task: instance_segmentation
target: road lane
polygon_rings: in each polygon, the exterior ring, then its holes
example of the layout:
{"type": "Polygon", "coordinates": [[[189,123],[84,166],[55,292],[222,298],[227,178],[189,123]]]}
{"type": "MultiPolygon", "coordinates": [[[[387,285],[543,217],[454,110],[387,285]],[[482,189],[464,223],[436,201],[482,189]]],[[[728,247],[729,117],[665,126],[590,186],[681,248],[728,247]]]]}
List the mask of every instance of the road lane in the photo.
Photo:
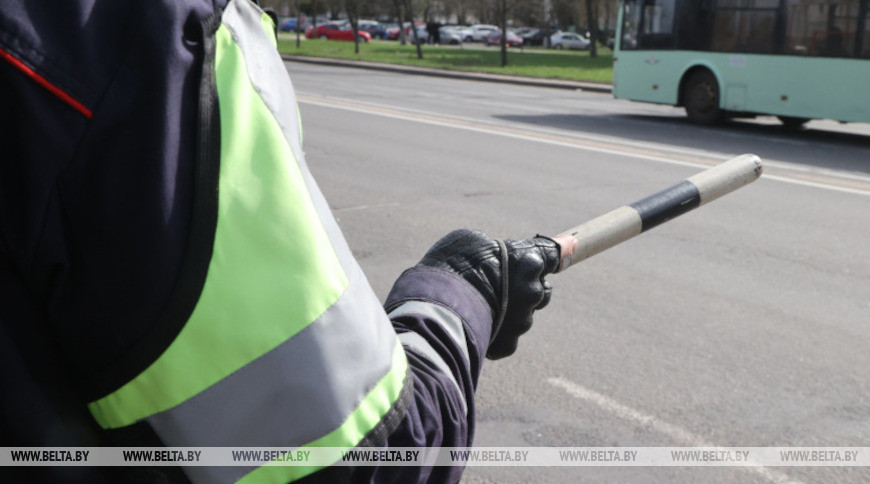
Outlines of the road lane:
{"type": "MultiPolygon", "coordinates": [[[[866,196],[763,179],[749,187],[580,264],[574,271],[551,277],[556,289],[551,306],[541,312],[515,357],[485,366],[478,394],[479,423],[477,441],[479,445],[621,446],[686,444],[547,382],[561,378],[718,445],[865,445],[870,431],[870,379],[867,375],[870,303],[870,260],[866,242],[870,220],[866,196]]],[[[505,136],[490,129],[471,130],[383,112],[336,108],[333,99],[376,104],[427,116],[456,116],[505,129],[541,130],[542,126],[508,120],[511,100],[497,111],[474,100],[492,101],[490,86],[454,81],[426,80],[462,102],[446,108],[416,95],[416,76],[382,76],[393,96],[373,100],[371,94],[347,91],[327,81],[320,70],[307,77],[297,71],[294,81],[301,92],[307,158],[364,269],[382,298],[402,269],[414,263],[434,240],[459,225],[482,228],[496,237],[557,232],[696,173],[696,167],[661,163],[618,152],[591,151],[579,143],[543,143],[540,136],[505,136]],[[303,96],[330,98],[316,103],[303,96]]],[[[638,480],[658,482],[770,482],[770,476],[733,469],[534,469],[475,468],[468,471],[468,482],[538,482],[638,480]]],[[[863,183],[864,167],[847,159],[867,152],[851,133],[835,133],[817,144],[810,133],[809,148],[792,151],[799,138],[762,126],[732,128],[731,133],[751,132],[748,144],[766,145],[781,160],[815,177],[822,173],[863,183]],[[813,158],[820,150],[835,153],[823,161],[813,158]]],[[[696,140],[688,149],[722,156],[720,135],[682,124],[621,114],[627,106],[646,111],[645,105],[618,103],[605,136],[617,139],[635,130],[659,129],[659,139],[627,136],[623,144],[652,143],[679,153],[686,138],[696,140]]],[[[863,469],[786,469],[775,470],[795,480],[861,482],[870,477],[863,469]]],[[[597,133],[546,127],[547,135],[584,139],[597,133]]],[[[525,88],[519,97],[527,99],[559,91],[525,88]]],[[[589,109],[606,110],[607,101],[596,96],[589,109]]]]}
{"type": "MultiPolygon", "coordinates": [[[[703,168],[707,168],[731,158],[712,153],[610,138],[593,139],[580,135],[567,136],[548,131],[511,128],[476,120],[442,116],[436,114],[372,104],[362,104],[342,99],[300,95],[298,100],[305,104],[327,106],[350,111],[377,114],[382,116],[486,133],[564,146],[574,146],[587,151],[635,157],[658,162],[703,168]]],[[[766,176],[773,180],[862,195],[870,195],[870,176],[822,168],[811,169],[801,165],[785,161],[765,160],[766,176]]]]}

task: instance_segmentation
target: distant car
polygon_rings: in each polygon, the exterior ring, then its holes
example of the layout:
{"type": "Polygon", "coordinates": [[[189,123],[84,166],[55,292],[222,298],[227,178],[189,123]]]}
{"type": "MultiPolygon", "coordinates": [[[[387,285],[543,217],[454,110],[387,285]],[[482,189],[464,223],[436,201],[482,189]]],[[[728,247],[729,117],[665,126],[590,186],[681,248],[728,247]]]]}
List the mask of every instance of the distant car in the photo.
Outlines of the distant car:
{"type": "Polygon", "coordinates": [[[524,33],[520,35],[523,40],[523,46],[538,46],[543,45],[545,40],[548,36],[547,32],[543,30],[537,28],[533,28],[528,30],[524,33]]]}
{"type": "MultiPolygon", "coordinates": [[[[423,44],[427,44],[428,34],[427,27],[425,23],[416,23],[415,26],[417,34],[416,38],[419,43],[423,44]]],[[[410,26],[406,26],[406,40],[409,42],[414,43],[415,39],[413,31],[410,28],[410,26]]]]}
{"type": "Polygon", "coordinates": [[[499,30],[496,26],[492,25],[482,24],[477,24],[469,26],[466,32],[466,36],[463,40],[467,42],[482,42],[486,36],[495,31],[499,30]]]}
{"type": "Polygon", "coordinates": [[[441,44],[456,45],[462,44],[463,40],[463,29],[455,26],[444,26],[439,29],[441,44]]]}
{"type": "Polygon", "coordinates": [[[536,29],[529,27],[520,27],[522,28],[514,29],[509,29],[509,31],[511,31],[518,36],[522,38],[524,36],[529,32],[536,29]]]}
{"type": "Polygon", "coordinates": [[[453,28],[460,36],[463,42],[469,41],[470,42],[469,38],[472,38],[472,32],[469,26],[453,25],[449,25],[449,27],[453,28]]]}
{"type": "MultiPolygon", "coordinates": [[[[502,35],[500,31],[496,30],[497,31],[491,33],[484,38],[484,44],[487,46],[496,45],[500,45],[502,41],[502,35]]],[[[518,36],[512,32],[508,31],[505,42],[512,47],[519,47],[523,45],[523,40],[518,36]]]]}
{"type": "Polygon", "coordinates": [[[564,49],[579,50],[585,50],[590,48],[590,41],[575,33],[569,32],[559,32],[550,36],[551,47],[558,50],[564,49]]]}
{"type": "MultiPolygon", "coordinates": [[[[315,33],[313,26],[309,26],[305,34],[307,38],[315,38],[325,40],[354,41],[354,36],[349,23],[345,22],[343,23],[327,23],[318,25],[315,33]]],[[[369,33],[362,30],[357,30],[361,42],[371,42],[371,36],[369,33]]]]}
{"type": "Polygon", "coordinates": [[[401,30],[398,24],[393,24],[385,29],[386,39],[389,40],[396,40],[399,38],[401,30]]]}
{"type": "Polygon", "coordinates": [[[386,23],[380,22],[374,32],[370,32],[373,38],[378,38],[386,40],[389,39],[392,31],[395,31],[395,36],[393,39],[398,36],[398,31],[399,31],[397,23],[386,23]]]}
{"type": "Polygon", "coordinates": [[[376,21],[372,20],[359,20],[357,25],[359,29],[367,32],[371,35],[372,39],[376,37],[375,33],[376,33],[380,24],[376,21]]]}
{"type": "MultiPolygon", "coordinates": [[[[286,32],[296,30],[298,23],[297,17],[291,17],[283,20],[283,21],[279,27],[279,30],[286,32]]],[[[304,16],[302,21],[305,22],[304,16]]]]}

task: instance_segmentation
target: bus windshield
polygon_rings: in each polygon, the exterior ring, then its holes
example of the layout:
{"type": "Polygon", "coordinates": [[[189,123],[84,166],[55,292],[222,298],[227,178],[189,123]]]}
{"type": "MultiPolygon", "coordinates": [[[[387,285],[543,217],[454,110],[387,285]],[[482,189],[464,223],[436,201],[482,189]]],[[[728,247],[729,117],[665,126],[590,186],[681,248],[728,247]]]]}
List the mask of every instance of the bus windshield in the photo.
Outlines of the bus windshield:
{"type": "Polygon", "coordinates": [[[869,0],[623,0],[614,63],[614,95],[621,98],[685,106],[691,119],[701,122],[716,122],[728,115],[772,114],[795,123],[811,118],[827,118],[845,121],[870,121],[870,98],[865,81],[870,78],[870,21],[869,0]]]}

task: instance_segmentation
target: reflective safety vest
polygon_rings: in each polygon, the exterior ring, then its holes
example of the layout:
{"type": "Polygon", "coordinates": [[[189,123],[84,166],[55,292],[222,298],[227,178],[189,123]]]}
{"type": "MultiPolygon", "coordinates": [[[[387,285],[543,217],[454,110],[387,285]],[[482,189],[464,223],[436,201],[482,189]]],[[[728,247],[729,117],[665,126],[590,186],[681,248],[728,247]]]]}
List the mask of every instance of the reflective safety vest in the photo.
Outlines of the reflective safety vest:
{"type": "MultiPolygon", "coordinates": [[[[299,116],[294,91],[275,45],[271,20],[248,0],[232,0],[226,8],[203,22],[205,56],[201,78],[198,149],[189,247],[176,290],[182,293],[176,313],[182,316],[163,349],[137,375],[87,405],[91,413],[103,429],[120,429],[145,421],[166,445],[182,447],[351,447],[381,441],[401,419],[411,393],[405,353],[386,314],[351,253],[303,158],[299,116]]],[[[188,467],[183,469],[194,481],[221,482],[239,480],[285,482],[313,473],[318,467],[253,466],[224,468],[188,467]]]]}

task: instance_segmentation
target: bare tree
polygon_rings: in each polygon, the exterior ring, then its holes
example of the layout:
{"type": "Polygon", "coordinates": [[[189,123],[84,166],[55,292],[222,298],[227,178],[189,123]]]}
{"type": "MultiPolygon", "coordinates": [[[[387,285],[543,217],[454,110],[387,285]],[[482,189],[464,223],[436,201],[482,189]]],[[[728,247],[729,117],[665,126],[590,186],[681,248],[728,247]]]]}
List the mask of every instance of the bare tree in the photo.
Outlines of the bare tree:
{"type": "Polygon", "coordinates": [[[352,31],[354,42],[355,54],[359,55],[359,31],[358,27],[359,13],[359,7],[358,2],[361,0],[345,0],[345,8],[352,31]]]}
{"type": "Polygon", "coordinates": [[[295,27],[296,39],[296,47],[298,51],[301,47],[300,33],[301,29],[301,14],[299,4],[299,0],[297,0],[295,5],[296,7],[296,23],[295,27]]]}
{"type": "Polygon", "coordinates": [[[507,22],[508,4],[507,0],[497,0],[499,3],[500,22],[501,38],[500,44],[501,56],[501,67],[505,67],[508,65],[507,50],[508,46],[507,37],[507,22]]]}
{"type": "Polygon", "coordinates": [[[597,17],[598,9],[596,0],[585,0],[587,25],[590,35],[590,57],[594,58],[597,57],[598,27],[598,19],[597,17]]]}
{"type": "Polygon", "coordinates": [[[323,0],[325,4],[327,12],[330,20],[338,20],[341,12],[343,8],[343,0],[323,0]]]}
{"type": "Polygon", "coordinates": [[[499,28],[501,31],[501,66],[505,68],[508,64],[507,48],[508,50],[507,31],[507,20],[509,15],[517,4],[519,0],[496,0],[495,10],[499,28]]]}
{"type": "Polygon", "coordinates": [[[311,5],[312,29],[312,37],[316,39],[317,29],[317,0],[312,0],[311,5]]]}
{"type": "MultiPolygon", "coordinates": [[[[424,59],[423,55],[421,43],[418,34],[414,21],[413,6],[413,0],[403,0],[405,7],[405,11],[407,15],[407,20],[410,24],[410,26],[412,33],[412,38],[415,45],[418,59],[424,59]]],[[[400,29],[404,32],[404,25],[400,25],[400,29]]]]}

